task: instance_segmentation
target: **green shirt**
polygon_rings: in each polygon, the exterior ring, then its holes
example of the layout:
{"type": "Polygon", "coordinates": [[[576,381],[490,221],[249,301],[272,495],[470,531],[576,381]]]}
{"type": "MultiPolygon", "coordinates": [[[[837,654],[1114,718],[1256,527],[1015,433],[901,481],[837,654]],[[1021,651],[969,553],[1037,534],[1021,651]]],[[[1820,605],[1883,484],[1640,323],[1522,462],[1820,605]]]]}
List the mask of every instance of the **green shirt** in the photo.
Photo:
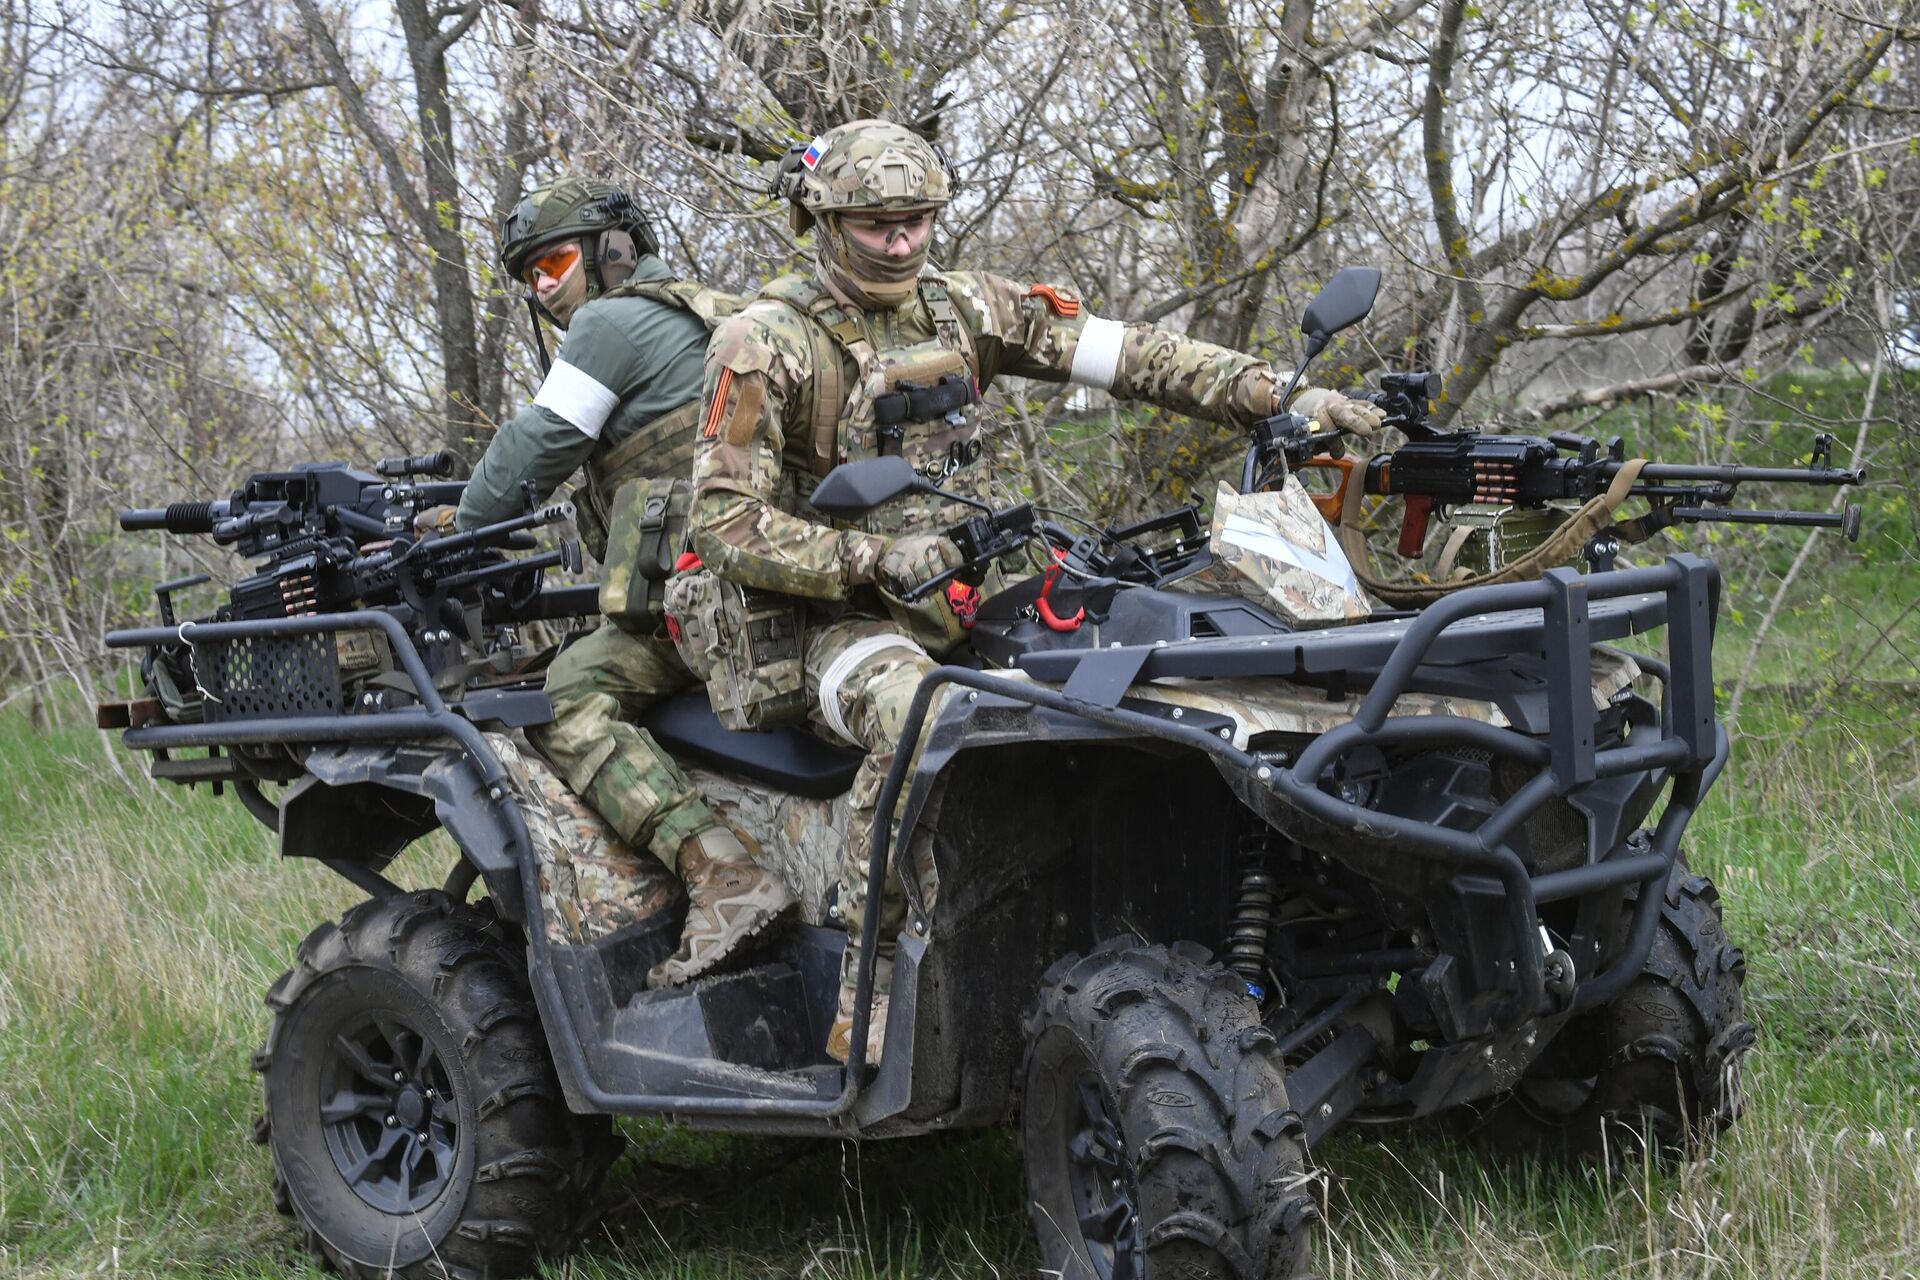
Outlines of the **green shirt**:
{"type": "MultiPolygon", "coordinates": [[[[691,312],[653,299],[638,297],[601,297],[587,303],[575,314],[536,398],[496,433],[466,486],[455,520],[459,529],[470,529],[522,513],[521,483],[531,483],[535,502],[544,502],[558,486],[597,453],[608,453],[657,418],[701,396],[704,351],[710,334],[704,322],[691,312]]],[[[671,279],[670,273],[659,257],[643,256],[629,282],[671,279]]]]}

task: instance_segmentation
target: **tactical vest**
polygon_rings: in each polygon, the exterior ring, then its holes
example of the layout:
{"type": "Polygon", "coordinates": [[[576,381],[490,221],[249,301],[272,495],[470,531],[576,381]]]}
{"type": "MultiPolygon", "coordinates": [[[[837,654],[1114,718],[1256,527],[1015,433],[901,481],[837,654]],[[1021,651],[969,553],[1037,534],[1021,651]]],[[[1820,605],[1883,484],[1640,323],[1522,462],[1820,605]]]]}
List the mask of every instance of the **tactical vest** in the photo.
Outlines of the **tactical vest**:
{"type": "MultiPolygon", "coordinates": [[[[623,407],[616,409],[605,430],[617,443],[594,452],[585,467],[585,483],[576,490],[577,524],[588,549],[601,563],[599,602],[602,612],[617,625],[640,634],[652,632],[662,607],[665,586],[684,547],[686,522],[691,500],[691,474],[701,402],[697,397],[618,436],[616,432],[623,407]]],[[[604,298],[640,297],[690,312],[702,321],[709,332],[747,300],[691,281],[641,281],[606,291],[604,298]]]]}
{"type": "MultiPolygon", "coordinates": [[[[929,480],[950,491],[983,500],[990,480],[985,444],[980,438],[978,363],[972,335],[961,320],[942,281],[925,277],[918,287],[933,332],[923,334],[918,311],[903,308],[883,314],[861,313],[842,305],[813,276],[791,275],[772,281],[759,295],[792,307],[807,317],[813,370],[802,403],[810,429],[790,432],[783,462],[795,488],[793,514],[819,522],[821,518],[803,500],[822,477],[840,463],[895,453],[905,457],[929,480]]],[[[916,495],[884,505],[861,523],[867,531],[890,536],[940,530],[964,518],[966,507],[916,495]]]]}
{"type": "MultiPolygon", "coordinates": [[[[701,404],[697,397],[624,433],[619,429],[623,406],[616,409],[603,432],[603,438],[618,441],[609,447],[596,450],[586,465],[588,488],[603,513],[620,483],[637,476],[690,477],[696,448],[701,404]]],[[[747,303],[745,298],[686,280],[659,280],[624,284],[601,294],[604,299],[639,297],[689,312],[702,321],[709,332],[747,303]]]]}

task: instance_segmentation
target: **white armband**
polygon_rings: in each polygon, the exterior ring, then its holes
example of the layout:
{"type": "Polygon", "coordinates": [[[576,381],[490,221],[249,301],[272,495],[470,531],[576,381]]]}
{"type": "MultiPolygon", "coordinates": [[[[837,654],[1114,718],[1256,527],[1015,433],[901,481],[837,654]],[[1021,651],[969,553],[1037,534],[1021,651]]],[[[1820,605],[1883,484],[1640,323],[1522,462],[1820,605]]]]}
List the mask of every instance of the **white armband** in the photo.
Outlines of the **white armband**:
{"type": "Polygon", "coordinates": [[[1076,346],[1069,377],[1072,383],[1105,390],[1112,386],[1122,353],[1126,327],[1123,323],[1087,315],[1076,346]]]}
{"type": "Polygon", "coordinates": [[[618,403],[617,394],[583,371],[563,361],[555,361],[532,403],[548,410],[569,423],[591,439],[598,439],[605,423],[618,403]]]}

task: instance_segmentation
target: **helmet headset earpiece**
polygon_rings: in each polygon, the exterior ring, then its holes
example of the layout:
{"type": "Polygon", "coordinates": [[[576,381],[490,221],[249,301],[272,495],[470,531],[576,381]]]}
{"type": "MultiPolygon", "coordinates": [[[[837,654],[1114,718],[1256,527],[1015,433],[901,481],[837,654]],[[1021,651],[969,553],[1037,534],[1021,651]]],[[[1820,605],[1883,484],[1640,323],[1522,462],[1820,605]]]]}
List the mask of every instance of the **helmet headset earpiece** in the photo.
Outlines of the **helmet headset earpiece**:
{"type": "Polygon", "coordinates": [[[634,236],[628,230],[617,228],[601,234],[595,255],[601,290],[616,288],[630,276],[640,256],[634,236]]]}

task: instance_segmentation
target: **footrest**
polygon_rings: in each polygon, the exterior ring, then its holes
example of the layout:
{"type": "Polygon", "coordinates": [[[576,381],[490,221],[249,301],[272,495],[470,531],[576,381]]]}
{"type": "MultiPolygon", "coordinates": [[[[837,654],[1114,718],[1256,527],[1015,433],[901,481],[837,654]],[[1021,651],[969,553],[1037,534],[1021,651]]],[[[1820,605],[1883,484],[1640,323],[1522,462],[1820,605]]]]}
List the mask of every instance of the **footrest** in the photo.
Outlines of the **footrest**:
{"type": "Polygon", "coordinates": [[[805,987],[799,972],[791,965],[773,962],[746,972],[704,979],[687,987],[645,992],[635,996],[615,1017],[613,1032],[615,1041],[682,1058],[705,1058],[769,1070],[792,1070],[815,1064],[821,1059],[821,1045],[810,1038],[805,987]]]}

